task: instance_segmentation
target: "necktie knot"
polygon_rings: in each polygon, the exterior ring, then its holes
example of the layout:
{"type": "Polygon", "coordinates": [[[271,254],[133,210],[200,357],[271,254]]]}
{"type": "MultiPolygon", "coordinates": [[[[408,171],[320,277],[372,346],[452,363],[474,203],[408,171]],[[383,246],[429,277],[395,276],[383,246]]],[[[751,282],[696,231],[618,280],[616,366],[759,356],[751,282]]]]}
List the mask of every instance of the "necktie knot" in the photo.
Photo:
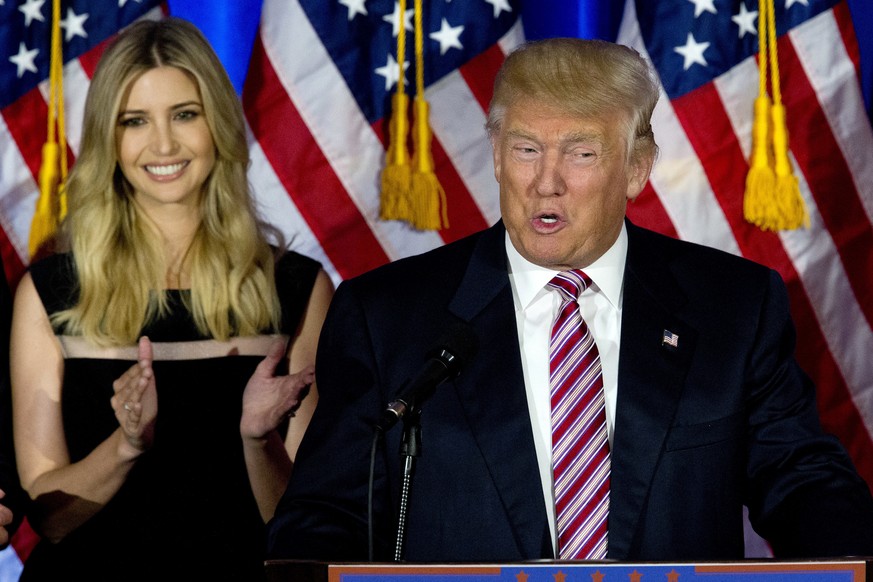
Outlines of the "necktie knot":
{"type": "Polygon", "coordinates": [[[557,274],[548,284],[551,287],[559,290],[566,300],[577,301],[582,292],[591,284],[591,279],[581,270],[576,269],[568,271],[563,271],[557,274]]]}

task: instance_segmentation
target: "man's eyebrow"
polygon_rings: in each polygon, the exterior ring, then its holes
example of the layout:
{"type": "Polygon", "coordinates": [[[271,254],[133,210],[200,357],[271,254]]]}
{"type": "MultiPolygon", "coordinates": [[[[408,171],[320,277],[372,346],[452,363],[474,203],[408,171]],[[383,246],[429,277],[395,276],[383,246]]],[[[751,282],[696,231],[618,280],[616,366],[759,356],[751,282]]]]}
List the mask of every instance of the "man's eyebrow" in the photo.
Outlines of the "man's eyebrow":
{"type": "Polygon", "coordinates": [[[540,141],[531,134],[531,133],[525,130],[521,129],[517,129],[507,129],[507,136],[510,137],[529,140],[534,141],[540,141]]]}
{"type": "MultiPolygon", "coordinates": [[[[602,145],[604,142],[603,135],[599,133],[593,132],[579,131],[562,136],[560,144],[563,146],[578,144],[583,144],[602,145]]],[[[540,139],[536,137],[531,133],[523,129],[514,128],[507,130],[507,136],[516,139],[528,140],[539,143],[540,139]]]]}
{"type": "Polygon", "coordinates": [[[575,132],[562,137],[562,143],[594,143],[598,144],[603,143],[603,137],[601,133],[585,132],[575,132]]]}

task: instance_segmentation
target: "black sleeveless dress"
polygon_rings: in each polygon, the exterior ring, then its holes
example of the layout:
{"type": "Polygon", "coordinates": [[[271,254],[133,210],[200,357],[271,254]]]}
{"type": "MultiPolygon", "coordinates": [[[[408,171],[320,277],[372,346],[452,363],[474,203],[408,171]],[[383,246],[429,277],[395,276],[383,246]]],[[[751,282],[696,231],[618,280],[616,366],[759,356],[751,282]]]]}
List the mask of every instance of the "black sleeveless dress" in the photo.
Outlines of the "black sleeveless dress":
{"type": "MultiPolygon", "coordinates": [[[[108,505],[56,545],[41,539],[25,563],[21,580],[229,580],[256,581],[264,579],[264,527],[248,479],[239,431],[243,390],[256,365],[262,360],[272,336],[262,335],[219,342],[199,334],[183,299],[188,290],[170,291],[171,314],[142,330],[154,344],[154,370],[159,399],[154,447],[139,458],[125,483],[108,505]]],[[[110,404],[112,382],[136,360],[136,347],[100,349],[56,330],[65,352],[62,405],[65,434],[72,462],[82,459],[119,426],[110,404]]],[[[320,263],[290,251],[277,262],[276,278],[283,315],[281,333],[293,336],[307,304],[320,263]]],[[[29,267],[37,290],[49,315],[71,305],[77,299],[76,278],[70,255],[59,254],[40,261],[29,267]]]]}

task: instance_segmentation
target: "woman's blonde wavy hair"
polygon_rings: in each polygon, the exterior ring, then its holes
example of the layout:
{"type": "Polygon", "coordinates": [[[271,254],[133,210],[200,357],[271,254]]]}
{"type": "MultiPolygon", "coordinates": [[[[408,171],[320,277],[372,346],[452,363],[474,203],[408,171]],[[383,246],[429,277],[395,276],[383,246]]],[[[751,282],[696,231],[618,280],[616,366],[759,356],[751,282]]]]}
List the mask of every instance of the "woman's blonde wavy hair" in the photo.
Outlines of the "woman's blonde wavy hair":
{"type": "Polygon", "coordinates": [[[259,220],[246,173],[250,161],[240,100],[224,69],[205,37],[194,25],[177,17],[162,20],[137,22],[124,31],[105,52],[95,72],[87,96],[80,153],[67,184],[69,210],[62,229],[63,238],[73,254],[79,285],[79,303],[52,316],[53,324],[100,345],[128,345],[134,343],[147,323],[169,311],[165,288],[166,267],[161,241],[133,199],[133,190],[118,166],[116,129],[122,96],[131,83],[144,72],[159,67],[177,67],[196,81],[203,103],[204,114],[216,148],[216,162],[203,187],[201,222],[188,252],[191,266],[190,308],[199,331],[220,340],[279,328],[280,310],[274,279],[274,250],[268,242],[268,233],[279,250],[285,246],[278,233],[259,220]]]}

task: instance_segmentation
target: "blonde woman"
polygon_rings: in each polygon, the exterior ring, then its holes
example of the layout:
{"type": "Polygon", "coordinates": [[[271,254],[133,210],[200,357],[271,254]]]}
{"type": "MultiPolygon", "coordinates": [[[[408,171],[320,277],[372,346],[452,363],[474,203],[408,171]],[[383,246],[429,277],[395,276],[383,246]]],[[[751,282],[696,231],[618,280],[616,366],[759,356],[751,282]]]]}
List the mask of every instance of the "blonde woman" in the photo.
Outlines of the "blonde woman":
{"type": "Polygon", "coordinates": [[[63,229],[70,250],[33,264],[18,287],[14,306],[11,358],[16,453],[22,484],[34,503],[30,521],[43,539],[26,562],[22,579],[152,579],[183,574],[206,580],[257,580],[263,576],[263,530],[288,482],[297,446],[316,403],[314,372],[315,346],[334,286],[316,261],[293,252],[279,253],[284,244],[259,221],[246,178],[248,154],[241,104],[218,59],[201,33],[192,24],[173,18],[133,24],[107,49],[95,73],[87,96],[81,152],[68,182],[69,214],[63,229]]]}

